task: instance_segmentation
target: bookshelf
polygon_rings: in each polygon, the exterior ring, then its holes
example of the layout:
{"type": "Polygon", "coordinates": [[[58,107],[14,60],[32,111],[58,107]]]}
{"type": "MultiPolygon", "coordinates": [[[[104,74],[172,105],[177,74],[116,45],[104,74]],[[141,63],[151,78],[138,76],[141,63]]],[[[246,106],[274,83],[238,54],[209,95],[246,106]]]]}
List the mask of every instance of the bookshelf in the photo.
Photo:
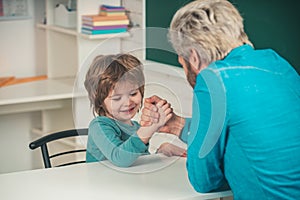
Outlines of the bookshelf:
{"type": "Polygon", "coordinates": [[[94,35],[81,34],[81,16],[88,14],[97,14],[99,11],[99,6],[102,4],[106,4],[119,6],[121,4],[120,0],[76,0],[77,9],[76,10],[76,27],[70,28],[56,25],[55,20],[55,9],[58,4],[68,5],[68,0],[45,0],[45,14],[46,20],[38,20],[41,21],[45,21],[45,23],[39,23],[35,26],[44,33],[45,39],[45,45],[47,48],[46,54],[47,62],[47,74],[49,78],[54,78],[75,77],[80,69],[83,62],[90,52],[105,40],[109,39],[111,43],[105,41],[103,48],[105,51],[98,53],[116,53],[121,51],[121,39],[130,36],[130,33],[94,35]]]}
{"type": "Polygon", "coordinates": [[[62,33],[76,36],[78,34],[76,30],[76,29],[69,28],[65,28],[53,25],[37,24],[36,27],[42,29],[54,31],[62,33]]]}
{"type": "Polygon", "coordinates": [[[98,40],[105,39],[113,37],[123,38],[128,37],[131,35],[127,32],[125,33],[111,34],[107,34],[91,35],[80,33],[78,33],[76,29],[69,28],[65,28],[53,25],[37,24],[37,28],[54,31],[66,34],[72,35],[83,38],[91,40],[98,40]]]}

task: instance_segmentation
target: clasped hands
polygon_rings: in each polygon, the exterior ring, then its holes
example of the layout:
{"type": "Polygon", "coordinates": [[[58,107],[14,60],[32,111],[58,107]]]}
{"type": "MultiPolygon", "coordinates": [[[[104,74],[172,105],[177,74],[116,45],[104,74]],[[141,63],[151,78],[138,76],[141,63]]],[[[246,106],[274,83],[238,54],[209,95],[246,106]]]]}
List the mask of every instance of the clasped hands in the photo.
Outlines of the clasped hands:
{"type": "MultiPolygon", "coordinates": [[[[142,112],[140,124],[145,127],[159,122],[160,116],[159,110],[156,104],[164,105],[164,107],[168,107],[171,111],[171,117],[168,117],[168,120],[159,128],[158,132],[162,132],[166,133],[173,134],[179,137],[180,135],[185,122],[184,118],[181,117],[175,114],[172,109],[170,104],[166,101],[155,95],[148,98],[145,98],[144,102],[144,106],[142,110],[142,112]]],[[[159,148],[157,149],[157,153],[162,153],[168,156],[181,156],[185,157],[186,155],[186,150],[171,143],[167,142],[166,142],[162,144],[161,144],[159,148]]]]}

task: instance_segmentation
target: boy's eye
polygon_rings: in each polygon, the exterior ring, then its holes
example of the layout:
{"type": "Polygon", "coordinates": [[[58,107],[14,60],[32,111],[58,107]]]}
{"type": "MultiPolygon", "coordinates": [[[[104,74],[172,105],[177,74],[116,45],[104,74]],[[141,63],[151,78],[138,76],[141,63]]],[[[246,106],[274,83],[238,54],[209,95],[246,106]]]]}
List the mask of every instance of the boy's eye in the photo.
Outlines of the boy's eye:
{"type": "Polygon", "coordinates": [[[116,101],[122,100],[121,99],[121,97],[114,97],[112,98],[111,99],[111,100],[116,101]]]}
{"type": "Polygon", "coordinates": [[[139,93],[136,91],[129,94],[132,96],[135,96],[139,93]]]}

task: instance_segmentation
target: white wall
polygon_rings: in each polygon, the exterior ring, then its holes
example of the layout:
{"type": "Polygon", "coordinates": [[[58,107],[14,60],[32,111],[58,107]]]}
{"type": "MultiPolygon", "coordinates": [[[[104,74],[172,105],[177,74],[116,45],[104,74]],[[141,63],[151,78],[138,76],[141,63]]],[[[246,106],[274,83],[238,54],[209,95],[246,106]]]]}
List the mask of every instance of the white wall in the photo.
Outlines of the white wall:
{"type": "Polygon", "coordinates": [[[0,25],[0,76],[8,76],[25,77],[37,75],[37,71],[35,59],[35,34],[34,11],[34,7],[33,0],[28,0],[28,10],[30,19],[16,20],[0,20],[0,25]]]}

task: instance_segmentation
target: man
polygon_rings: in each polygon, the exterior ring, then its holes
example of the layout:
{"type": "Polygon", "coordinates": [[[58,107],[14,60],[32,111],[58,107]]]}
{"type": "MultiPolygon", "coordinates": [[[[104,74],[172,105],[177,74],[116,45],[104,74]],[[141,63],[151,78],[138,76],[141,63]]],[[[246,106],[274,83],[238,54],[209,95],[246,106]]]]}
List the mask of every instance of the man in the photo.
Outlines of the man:
{"type": "MultiPolygon", "coordinates": [[[[228,183],[233,193],[235,200],[242,199],[299,199],[300,193],[300,77],[290,64],[271,49],[261,50],[255,50],[244,31],[243,20],[236,8],[226,0],[199,0],[190,3],[177,11],[173,18],[170,26],[169,37],[190,84],[194,88],[193,109],[192,118],[183,118],[174,114],[161,131],[177,135],[188,144],[187,157],[187,168],[190,181],[196,191],[201,192],[208,192],[222,189],[228,183]]],[[[154,105],[161,98],[154,96],[145,100],[141,124],[145,126],[155,122],[159,116],[154,105]]]]}

